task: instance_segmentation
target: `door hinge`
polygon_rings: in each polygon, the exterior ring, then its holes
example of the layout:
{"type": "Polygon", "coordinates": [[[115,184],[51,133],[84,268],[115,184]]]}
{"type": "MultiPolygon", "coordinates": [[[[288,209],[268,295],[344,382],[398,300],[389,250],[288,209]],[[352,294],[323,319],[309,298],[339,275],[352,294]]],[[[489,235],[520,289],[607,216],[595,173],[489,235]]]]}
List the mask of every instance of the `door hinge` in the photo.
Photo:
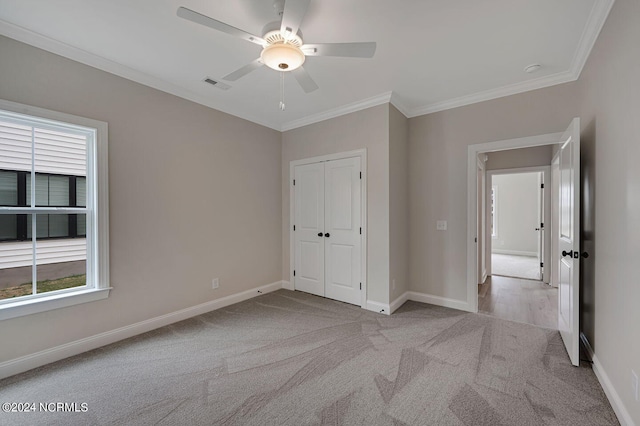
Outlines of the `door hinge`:
{"type": "Polygon", "coordinates": [[[544,228],[544,223],[541,223],[540,227],[541,229],[544,228]]]}
{"type": "Polygon", "coordinates": [[[541,189],[544,189],[544,183],[541,183],[541,187],[540,185],[541,189]]]}
{"type": "Polygon", "coordinates": [[[362,172],[359,172],[359,178],[362,179],[362,172]]]}
{"type": "Polygon", "coordinates": [[[540,262],[540,266],[542,269],[543,265],[543,262],[540,262]]]}
{"type": "Polygon", "coordinates": [[[295,187],[295,182],[296,182],[294,178],[293,180],[293,184],[295,187]]]}
{"type": "Polygon", "coordinates": [[[477,238],[478,237],[474,238],[474,242],[477,243],[477,238]]]}
{"type": "Polygon", "coordinates": [[[296,231],[296,225],[293,225],[293,231],[296,231]]]}
{"type": "Polygon", "coordinates": [[[296,274],[296,272],[294,269],[293,271],[293,275],[295,278],[296,274]]]}
{"type": "Polygon", "coordinates": [[[362,233],[362,228],[360,226],[359,232],[361,236],[362,233]]]}
{"type": "Polygon", "coordinates": [[[360,283],[360,290],[362,290],[362,283],[360,283]]]}

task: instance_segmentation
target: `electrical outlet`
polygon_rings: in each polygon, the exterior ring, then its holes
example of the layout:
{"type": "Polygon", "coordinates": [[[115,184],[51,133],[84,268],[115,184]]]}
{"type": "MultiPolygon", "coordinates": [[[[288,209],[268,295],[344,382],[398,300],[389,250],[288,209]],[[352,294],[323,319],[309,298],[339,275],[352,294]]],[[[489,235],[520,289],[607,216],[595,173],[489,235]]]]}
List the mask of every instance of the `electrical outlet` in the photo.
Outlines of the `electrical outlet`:
{"type": "Polygon", "coordinates": [[[636,401],[640,401],[639,388],[638,375],[634,372],[636,371],[632,370],[632,389],[633,395],[636,401]]]}
{"type": "Polygon", "coordinates": [[[214,278],[212,281],[212,289],[216,289],[219,288],[219,280],[218,278],[214,278]]]}
{"type": "Polygon", "coordinates": [[[447,221],[443,220],[438,220],[437,223],[436,229],[440,231],[444,231],[447,230],[447,221]]]}

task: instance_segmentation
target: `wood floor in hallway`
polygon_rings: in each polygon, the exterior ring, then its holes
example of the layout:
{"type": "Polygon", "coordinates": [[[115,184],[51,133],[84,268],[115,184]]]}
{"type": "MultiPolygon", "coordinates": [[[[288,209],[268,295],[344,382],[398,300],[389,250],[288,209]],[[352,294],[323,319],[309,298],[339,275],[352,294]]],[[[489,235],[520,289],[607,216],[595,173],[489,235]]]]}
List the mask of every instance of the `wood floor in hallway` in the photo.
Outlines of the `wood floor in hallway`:
{"type": "Polygon", "coordinates": [[[491,276],[486,279],[485,283],[478,286],[478,312],[499,318],[554,329],[558,328],[557,323],[558,293],[556,289],[540,281],[498,276],[491,276]]]}

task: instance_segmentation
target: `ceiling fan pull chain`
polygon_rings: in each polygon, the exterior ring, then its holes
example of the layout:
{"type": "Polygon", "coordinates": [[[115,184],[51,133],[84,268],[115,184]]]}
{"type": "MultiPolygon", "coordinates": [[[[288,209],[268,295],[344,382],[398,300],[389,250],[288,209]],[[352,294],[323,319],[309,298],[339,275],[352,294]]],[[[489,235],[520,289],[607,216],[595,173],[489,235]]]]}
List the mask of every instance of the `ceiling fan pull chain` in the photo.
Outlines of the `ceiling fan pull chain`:
{"type": "Polygon", "coordinates": [[[279,107],[281,111],[285,111],[284,94],[284,72],[280,72],[280,100],[279,107]]]}

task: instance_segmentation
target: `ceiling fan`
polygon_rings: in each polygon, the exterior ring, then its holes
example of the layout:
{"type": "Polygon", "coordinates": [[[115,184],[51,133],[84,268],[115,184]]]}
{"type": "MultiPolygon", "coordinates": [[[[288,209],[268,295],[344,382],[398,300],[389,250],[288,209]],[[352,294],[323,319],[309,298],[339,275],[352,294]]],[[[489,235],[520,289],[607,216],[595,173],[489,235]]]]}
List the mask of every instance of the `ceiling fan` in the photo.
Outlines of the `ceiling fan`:
{"type": "Polygon", "coordinates": [[[306,94],[319,88],[316,83],[302,66],[307,56],[324,56],[370,58],[374,55],[376,48],[376,42],[304,44],[302,33],[299,28],[311,0],[276,0],[274,4],[277,13],[281,20],[269,23],[263,28],[262,38],[184,7],[179,7],[177,11],[178,16],[185,19],[246,40],[262,47],[262,51],[259,58],[222,78],[228,81],[235,81],[249,73],[265,65],[277,71],[284,72],[291,72],[306,94]]]}

